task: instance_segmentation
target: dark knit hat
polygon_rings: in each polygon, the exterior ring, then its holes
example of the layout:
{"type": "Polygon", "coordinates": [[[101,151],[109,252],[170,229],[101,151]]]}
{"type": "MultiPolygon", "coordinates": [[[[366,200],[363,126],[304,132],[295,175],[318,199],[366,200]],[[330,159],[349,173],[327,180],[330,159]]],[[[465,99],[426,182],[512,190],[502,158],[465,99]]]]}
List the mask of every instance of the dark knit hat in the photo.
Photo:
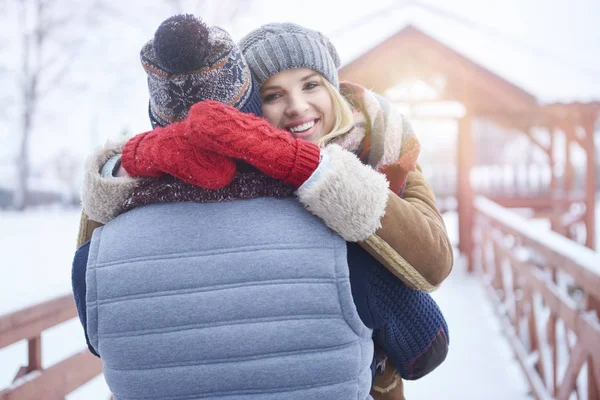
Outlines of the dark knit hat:
{"type": "Polygon", "coordinates": [[[340,65],[340,60],[336,49],[327,37],[321,33],[292,23],[272,23],[263,26],[251,32],[240,41],[240,47],[254,77],[260,85],[275,74],[285,70],[296,68],[308,68],[320,73],[337,88],[339,87],[338,69],[340,65]]]}
{"type": "Polygon", "coordinates": [[[231,38],[228,33],[217,27],[208,27],[199,19],[189,14],[170,17],[159,26],[152,40],[145,44],[141,51],[141,63],[148,76],[148,86],[150,95],[149,114],[153,126],[163,126],[184,119],[192,105],[203,100],[215,100],[232,106],[242,111],[261,116],[262,110],[258,88],[243,57],[239,48],[231,38]]]}

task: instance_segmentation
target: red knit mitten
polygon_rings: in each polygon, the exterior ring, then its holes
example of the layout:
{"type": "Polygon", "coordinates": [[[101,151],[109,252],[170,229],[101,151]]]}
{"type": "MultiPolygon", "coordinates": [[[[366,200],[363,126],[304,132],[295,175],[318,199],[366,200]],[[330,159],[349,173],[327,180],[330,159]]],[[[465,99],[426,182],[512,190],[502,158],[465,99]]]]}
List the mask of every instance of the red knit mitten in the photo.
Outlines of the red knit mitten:
{"type": "Polygon", "coordinates": [[[164,127],[159,127],[151,131],[136,135],[125,144],[122,155],[122,165],[129,175],[133,176],[156,177],[170,174],[188,183],[207,189],[220,189],[230,184],[236,172],[236,165],[232,158],[201,149],[189,141],[187,137],[182,134],[183,127],[181,122],[164,127]]]}
{"type": "Polygon", "coordinates": [[[289,132],[275,128],[267,120],[244,113],[230,106],[214,101],[203,101],[192,106],[187,117],[182,123],[187,126],[186,132],[188,140],[202,149],[244,161],[269,176],[281,180],[298,188],[308,179],[318,166],[320,159],[320,150],[317,145],[300,139],[294,139],[289,132]]]}

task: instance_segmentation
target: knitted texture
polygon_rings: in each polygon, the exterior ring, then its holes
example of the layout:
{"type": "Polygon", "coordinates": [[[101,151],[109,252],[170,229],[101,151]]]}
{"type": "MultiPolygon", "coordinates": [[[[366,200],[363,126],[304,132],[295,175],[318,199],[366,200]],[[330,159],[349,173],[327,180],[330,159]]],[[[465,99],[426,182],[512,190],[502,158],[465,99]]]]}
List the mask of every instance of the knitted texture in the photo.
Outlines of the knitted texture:
{"type": "Polygon", "coordinates": [[[149,105],[149,114],[153,127],[166,125],[184,119],[193,103],[208,99],[223,102],[246,112],[263,115],[258,87],[240,50],[227,32],[220,28],[207,26],[198,18],[192,15],[176,15],[163,21],[156,31],[154,37],[143,46],[140,53],[141,63],[146,73],[150,98],[149,105]]]}
{"type": "Polygon", "coordinates": [[[420,151],[420,144],[409,120],[397,112],[388,100],[357,84],[346,82],[342,82],[340,86],[340,92],[353,108],[355,128],[346,134],[334,138],[331,142],[339,145],[343,148],[356,154],[362,162],[385,174],[390,184],[390,189],[397,194],[400,194],[405,183],[409,172],[414,171],[417,165],[417,161],[420,151]]]}
{"type": "Polygon", "coordinates": [[[236,174],[231,183],[222,189],[214,190],[209,190],[186,183],[172,176],[167,175],[157,179],[144,179],[122,206],[122,211],[124,212],[137,207],[149,204],[158,203],[181,202],[192,202],[205,203],[252,199],[262,197],[284,198],[293,195],[294,187],[269,177],[259,172],[240,172],[236,174]]]}
{"type": "Polygon", "coordinates": [[[128,141],[123,149],[122,158],[122,165],[131,176],[157,177],[167,174],[175,176],[189,183],[208,189],[218,189],[226,186],[231,182],[236,171],[236,166],[232,159],[218,154],[205,151],[194,146],[182,132],[183,127],[179,124],[172,124],[164,128],[159,127],[152,131],[137,135],[128,141]]]}
{"type": "Polygon", "coordinates": [[[183,125],[173,128],[183,134],[194,144],[202,149],[244,161],[267,175],[299,188],[316,169],[320,160],[320,150],[317,145],[303,140],[294,138],[286,131],[275,128],[267,120],[243,113],[234,108],[215,101],[204,101],[193,106],[183,125]],[[182,133],[180,127],[185,127],[182,133]]]}
{"type": "Polygon", "coordinates": [[[339,87],[339,79],[337,70],[340,65],[340,58],[335,48],[329,39],[320,32],[291,23],[271,23],[262,26],[246,35],[239,43],[242,52],[254,77],[260,86],[272,76],[282,71],[297,68],[308,68],[320,73],[335,87],[339,87]]]}
{"type": "Polygon", "coordinates": [[[406,379],[417,379],[429,373],[443,362],[447,354],[449,342],[448,326],[441,311],[433,299],[429,294],[408,287],[403,284],[393,283],[396,279],[391,272],[381,266],[377,265],[369,269],[369,279],[372,289],[369,295],[369,300],[372,304],[372,308],[379,310],[379,314],[383,328],[374,330],[374,338],[377,343],[381,344],[386,354],[391,357],[401,376],[406,379]]]}

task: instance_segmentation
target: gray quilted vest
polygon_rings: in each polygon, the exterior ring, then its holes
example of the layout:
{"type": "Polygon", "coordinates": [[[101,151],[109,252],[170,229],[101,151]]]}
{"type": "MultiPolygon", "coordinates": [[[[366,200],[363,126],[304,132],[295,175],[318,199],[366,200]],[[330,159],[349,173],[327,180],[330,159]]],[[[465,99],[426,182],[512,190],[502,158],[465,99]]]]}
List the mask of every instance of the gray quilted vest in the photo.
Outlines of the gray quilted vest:
{"type": "Polygon", "coordinates": [[[370,399],[371,375],[370,366],[373,356],[372,331],[361,322],[351,295],[345,242],[293,199],[258,198],[251,200],[207,204],[187,203],[154,204],[133,209],[94,231],[87,269],[87,326],[90,342],[103,359],[105,379],[116,400],[181,399],[370,399]]]}

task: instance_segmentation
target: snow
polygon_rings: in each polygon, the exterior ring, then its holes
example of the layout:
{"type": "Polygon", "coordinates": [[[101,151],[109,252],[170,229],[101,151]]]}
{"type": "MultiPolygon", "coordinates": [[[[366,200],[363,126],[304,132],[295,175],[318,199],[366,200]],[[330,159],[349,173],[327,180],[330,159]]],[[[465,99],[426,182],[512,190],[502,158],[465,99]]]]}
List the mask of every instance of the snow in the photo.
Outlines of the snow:
{"type": "Polygon", "coordinates": [[[557,233],[532,224],[530,220],[523,218],[516,218],[513,211],[502,207],[483,197],[480,197],[475,199],[475,205],[479,208],[485,210],[486,214],[490,215],[501,222],[505,226],[523,233],[525,238],[534,243],[542,243],[554,249],[553,253],[566,259],[573,260],[580,266],[582,270],[591,274],[600,274],[600,254],[569,239],[557,233]]]}
{"type": "MultiPolygon", "coordinates": [[[[73,209],[66,210],[58,208],[41,208],[24,213],[0,212],[0,249],[4,255],[0,277],[0,316],[61,295],[70,293],[71,289],[70,277],[72,256],[75,250],[80,211],[73,209]]],[[[43,366],[48,367],[84,349],[86,345],[82,329],[78,319],[73,319],[42,333],[43,366]]],[[[9,385],[19,368],[27,363],[27,345],[25,340],[0,350],[0,389],[9,385]]],[[[101,375],[66,397],[70,400],[107,400],[110,394],[101,375]]]]}
{"type": "Polygon", "coordinates": [[[444,363],[429,375],[419,380],[405,382],[406,399],[430,399],[493,400],[519,400],[532,399],[527,394],[529,390],[526,379],[514,357],[508,343],[504,338],[501,328],[481,283],[477,278],[466,273],[463,260],[459,258],[450,276],[433,295],[443,312],[448,323],[450,335],[450,351],[444,363]]]}
{"type": "MultiPolygon", "coordinates": [[[[446,399],[477,400],[485,399],[492,400],[530,400],[527,382],[503,334],[499,321],[495,315],[484,288],[477,277],[467,274],[463,257],[455,252],[455,264],[451,275],[437,291],[432,294],[443,312],[449,326],[450,338],[450,348],[448,356],[442,365],[421,380],[405,382],[405,397],[413,400],[441,398],[446,399]]],[[[457,246],[458,230],[458,218],[455,212],[444,213],[445,222],[453,245],[457,246]]]]}
{"type": "Polygon", "coordinates": [[[17,310],[66,293],[70,292],[70,267],[76,244],[80,210],[48,209],[39,208],[22,214],[14,212],[0,212],[0,241],[5,257],[2,270],[2,280],[0,284],[0,314],[17,310]]]}

